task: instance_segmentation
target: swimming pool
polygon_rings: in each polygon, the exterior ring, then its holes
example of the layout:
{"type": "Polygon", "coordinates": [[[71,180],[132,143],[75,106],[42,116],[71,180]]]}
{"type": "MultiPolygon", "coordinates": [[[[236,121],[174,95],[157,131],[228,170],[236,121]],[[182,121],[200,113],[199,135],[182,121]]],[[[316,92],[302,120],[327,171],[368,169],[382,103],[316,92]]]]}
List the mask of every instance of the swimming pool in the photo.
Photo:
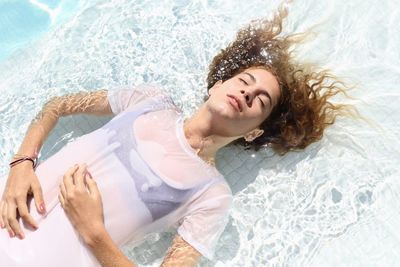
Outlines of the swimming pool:
{"type": "Polygon", "coordinates": [[[0,62],[8,58],[11,54],[19,49],[23,48],[36,40],[42,36],[48,31],[56,28],[61,25],[70,18],[73,14],[79,10],[80,4],[78,0],[69,1],[55,0],[44,0],[40,1],[36,0],[2,0],[0,3],[0,62]]]}
{"type": "MultiPolygon", "coordinates": [[[[396,87],[400,80],[399,1],[326,1],[302,0],[291,5],[286,31],[300,31],[319,23],[315,30],[321,33],[299,50],[299,57],[319,63],[357,86],[350,94],[358,99],[350,101],[371,123],[349,119],[341,119],[329,129],[323,139],[302,152],[279,157],[268,151],[256,153],[227,148],[220,152],[217,164],[234,191],[234,203],[230,221],[220,241],[214,262],[203,260],[200,266],[396,266],[400,264],[399,203],[400,191],[399,170],[400,157],[398,100],[400,94],[396,87]]],[[[6,162],[19,145],[30,121],[46,100],[55,95],[104,87],[108,88],[127,83],[155,82],[163,85],[188,116],[200,104],[205,91],[205,78],[208,64],[215,53],[233,39],[237,29],[253,18],[268,16],[280,2],[255,0],[243,1],[213,0],[181,1],[130,1],[126,0],[100,1],[80,1],[78,10],[57,29],[40,35],[36,42],[3,61],[0,66],[0,89],[3,96],[0,100],[0,157],[6,162]]],[[[144,266],[158,266],[172,237],[167,233],[151,236],[141,247],[125,249],[128,255],[144,266]]],[[[53,144],[59,141],[58,147],[81,131],[96,127],[97,119],[82,118],[74,120],[66,118],[55,131],[42,151],[44,158],[55,151],[53,144]]],[[[6,177],[8,169],[4,163],[0,169],[0,177],[6,177]]]]}

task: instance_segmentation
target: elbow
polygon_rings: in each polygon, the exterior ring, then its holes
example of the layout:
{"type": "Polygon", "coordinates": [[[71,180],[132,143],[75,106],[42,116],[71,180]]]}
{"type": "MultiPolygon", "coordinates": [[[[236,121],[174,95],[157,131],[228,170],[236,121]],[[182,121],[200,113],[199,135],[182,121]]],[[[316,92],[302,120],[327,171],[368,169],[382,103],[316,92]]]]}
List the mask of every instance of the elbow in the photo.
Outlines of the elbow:
{"type": "Polygon", "coordinates": [[[56,96],[48,100],[44,105],[42,111],[42,113],[53,118],[57,119],[60,117],[64,116],[65,112],[64,111],[64,105],[62,97],[56,96]]]}

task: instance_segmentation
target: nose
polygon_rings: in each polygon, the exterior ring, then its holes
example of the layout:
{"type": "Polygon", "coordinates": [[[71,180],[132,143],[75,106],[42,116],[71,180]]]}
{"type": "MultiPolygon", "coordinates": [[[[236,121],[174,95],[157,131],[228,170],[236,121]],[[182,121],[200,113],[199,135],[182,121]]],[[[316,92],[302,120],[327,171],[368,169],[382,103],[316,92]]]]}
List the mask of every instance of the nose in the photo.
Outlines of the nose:
{"type": "Polygon", "coordinates": [[[250,92],[242,89],[241,91],[240,91],[243,96],[244,96],[246,104],[250,107],[251,107],[252,100],[252,96],[250,92]]]}

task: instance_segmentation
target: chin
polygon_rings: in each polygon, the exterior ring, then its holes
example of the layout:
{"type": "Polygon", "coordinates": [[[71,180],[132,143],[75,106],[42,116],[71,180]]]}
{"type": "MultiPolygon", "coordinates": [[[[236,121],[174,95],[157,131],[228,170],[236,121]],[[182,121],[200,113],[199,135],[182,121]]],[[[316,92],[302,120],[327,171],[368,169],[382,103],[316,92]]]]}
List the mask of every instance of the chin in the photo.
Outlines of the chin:
{"type": "Polygon", "coordinates": [[[224,103],[219,103],[215,105],[212,107],[213,113],[216,113],[223,117],[232,119],[237,118],[238,118],[239,113],[228,103],[222,102],[224,103]]]}

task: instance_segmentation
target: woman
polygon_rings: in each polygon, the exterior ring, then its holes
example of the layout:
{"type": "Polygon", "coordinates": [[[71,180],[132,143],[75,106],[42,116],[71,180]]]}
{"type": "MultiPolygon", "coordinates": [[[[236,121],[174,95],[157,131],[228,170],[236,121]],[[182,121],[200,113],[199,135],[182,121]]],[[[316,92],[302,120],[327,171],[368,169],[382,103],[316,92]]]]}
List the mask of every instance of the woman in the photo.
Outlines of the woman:
{"type": "Polygon", "coordinates": [[[329,103],[329,98],[344,90],[327,72],[314,70],[296,63],[292,57],[292,47],[300,41],[297,35],[281,36],[282,22],[287,13],[282,9],[273,20],[255,22],[238,33],[236,40],[214,58],[208,76],[208,98],[192,117],[185,120],[170,98],[156,86],[144,86],[111,91],[103,90],[54,98],[45,105],[41,114],[31,126],[18,152],[10,164],[11,168],[0,206],[0,225],[8,231],[10,239],[3,230],[0,237],[0,266],[83,266],[129,266],[133,265],[118,248],[125,244],[138,242],[148,233],[171,227],[178,227],[177,235],[163,262],[165,266],[193,266],[202,255],[211,259],[215,245],[227,222],[232,195],[228,185],[214,165],[214,158],[220,148],[232,143],[257,150],[262,146],[269,146],[282,154],[292,150],[303,148],[321,138],[324,130],[346,106],[329,103]],[[101,115],[116,114],[114,118],[101,128],[70,143],[35,169],[37,152],[59,117],[78,113],[101,115]],[[27,204],[27,196],[33,195],[34,202],[27,204]],[[23,225],[19,224],[18,217],[22,217],[23,225]]]}

